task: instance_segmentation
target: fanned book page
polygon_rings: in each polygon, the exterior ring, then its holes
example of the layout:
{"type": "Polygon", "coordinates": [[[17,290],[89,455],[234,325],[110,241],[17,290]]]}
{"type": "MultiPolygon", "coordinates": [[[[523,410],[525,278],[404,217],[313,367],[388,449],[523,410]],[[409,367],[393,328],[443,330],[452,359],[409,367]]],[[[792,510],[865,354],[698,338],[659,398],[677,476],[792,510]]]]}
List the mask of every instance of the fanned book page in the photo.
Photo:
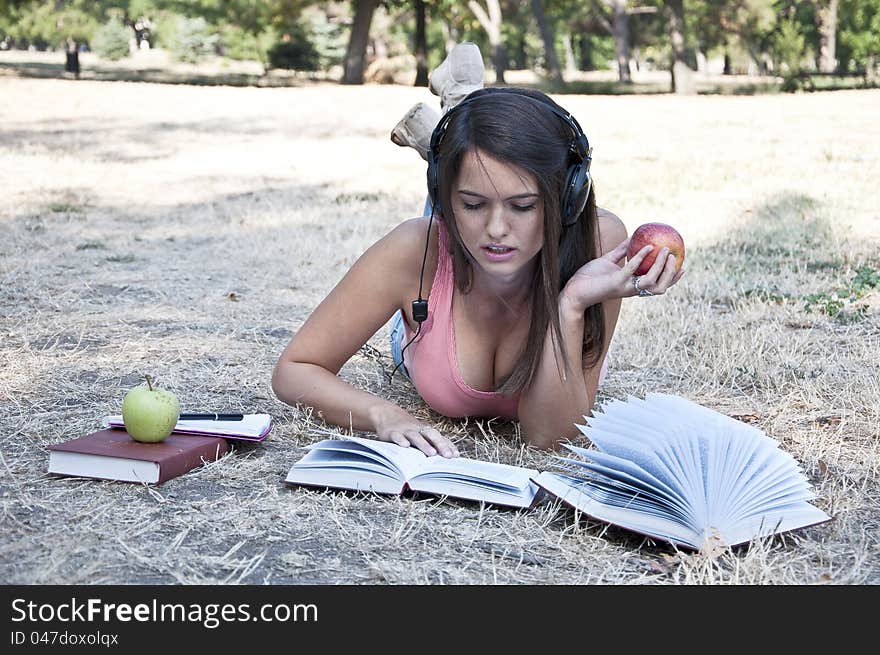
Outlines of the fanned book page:
{"type": "Polygon", "coordinates": [[[595,450],[566,445],[572,456],[558,457],[559,472],[543,471],[535,481],[551,494],[591,516],[652,537],[699,550],[709,543],[730,546],[830,520],[827,514],[808,502],[816,496],[797,462],[763,431],[693,402],[674,395],[651,393],[642,400],[631,396],[627,401],[611,400],[578,428],[595,445],[595,450]]]}

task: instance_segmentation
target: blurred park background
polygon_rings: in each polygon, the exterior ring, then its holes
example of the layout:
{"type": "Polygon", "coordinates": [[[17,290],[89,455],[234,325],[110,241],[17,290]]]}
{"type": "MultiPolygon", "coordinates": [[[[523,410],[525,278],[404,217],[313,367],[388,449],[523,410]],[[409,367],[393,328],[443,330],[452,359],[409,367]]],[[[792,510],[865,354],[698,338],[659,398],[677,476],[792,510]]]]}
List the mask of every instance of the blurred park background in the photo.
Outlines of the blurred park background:
{"type": "Polygon", "coordinates": [[[23,75],[50,76],[66,73],[76,77],[258,85],[287,85],[325,79],[345,84],[390,83],[427,86],[428,72],[439,64],[453,44],[466,40],[477,43],[487,60],[487,83],[533,85],[555,92],[590,93],[676,92],[682,94],[728,92],[741,93],[875,87],[880,57],[880,0],[353,0],[349,2],[315,2],[308,0],[0,0],[0,67],[23,75]]]}

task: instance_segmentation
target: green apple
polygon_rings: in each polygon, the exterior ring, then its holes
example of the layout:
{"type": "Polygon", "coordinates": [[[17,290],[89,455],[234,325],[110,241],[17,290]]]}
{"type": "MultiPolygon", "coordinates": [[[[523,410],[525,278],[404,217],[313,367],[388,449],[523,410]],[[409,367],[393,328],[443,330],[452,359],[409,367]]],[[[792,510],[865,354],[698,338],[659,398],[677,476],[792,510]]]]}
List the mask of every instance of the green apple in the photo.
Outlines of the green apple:
{"type": "Polygon", "coordinates": [[[133,439],[140,442],[153,443],[163,441],[173,431],[179,416],[179,401],[173,393],[153,386],[150,376],[146,375],[146,384],[133,388],[127,392],[123,400],[122,413],[123,420],[126,430],[133,439]]]}

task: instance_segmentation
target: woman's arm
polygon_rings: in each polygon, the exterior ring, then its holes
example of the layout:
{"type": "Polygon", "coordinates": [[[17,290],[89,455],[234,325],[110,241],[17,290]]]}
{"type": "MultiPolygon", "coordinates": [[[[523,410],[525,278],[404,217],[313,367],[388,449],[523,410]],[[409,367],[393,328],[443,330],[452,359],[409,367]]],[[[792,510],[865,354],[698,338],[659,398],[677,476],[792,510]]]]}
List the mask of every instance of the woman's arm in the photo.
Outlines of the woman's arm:
{"type": "MultiPolygon", "coordinates": [[[[595,366],[583,368],[584,313],[586,307],[602,300],[597,294],[586,302],[581,311],[578,303],[570,303],[564,294],[560,294],[559,309],[562,337],[561,350],[565,363],[557,360],[550,326],[545,337],[540,366],[532,383],[522,394],[518,410],[521,429],[527,443],[544,448],[555,448],[560,440],[577,436],[576,423],[581,423],[592,407],[598,387],[599,374],[617,322],[621,302],[621,298],[610,298],[604,301],[605,339],[600,356],[595,366]],[[566,364],[570,373],[563,379],[566,364]]],[[[607,252],[627,237],[626,230],[621,220],[612,214],[604,214],[600,232],[602,253],[607,252]]]]}
{"type": "Polygon", "coordinates": [[[273,372],[272,387],[277,397],[290,405],[299,404],[315,408],[325,421],[342,427],[375,432],[380,439],[418,448],[427,454],[457,455],[455,447],[434,429],[421,423],[396,404],[354,387],[338,377],[338,371],[390,318],[412,295],[412,280],[417,279],[424,245],[426,220],[414,219],[400,225],[366,251],[331,292],[312,313],[281,354],[273,372]]]}
{"type": "MultiPolygon", "coordinates": [[[[561,352],[564,362],[557,360],[550,329],[545,339],[540,367],[530,387],[523,392],[519,406],[519,417],[524,439],[530,444],[544,448],[555,448],[561,440],[574,438],[578,433],[575,423],[583,423],[583,418],[591,412],[597,393],[600,371],[617,324],[622,298],[637,294],[631,283],[632,273],[651,250],[647,247],[629,261],[624,264],[628,241],[625,227],[615,215],[603,211],[602,218],[601,243],[602,255],[580,268],[559,295],[559,312],[562,335],[561,352]],[[605,325],[605,340],[601,348],[601,354],[595,365],[584,368],[583,361],[584,313],[588,306],[602,302],[605,325]],[[565,376],[565,364],[570,374],[565,376]]],[[[660,294],[679,280],[683,271],[676,273],[673,259],[661,252],[650,272],[643,276],[644,283],[660,294]]]]}

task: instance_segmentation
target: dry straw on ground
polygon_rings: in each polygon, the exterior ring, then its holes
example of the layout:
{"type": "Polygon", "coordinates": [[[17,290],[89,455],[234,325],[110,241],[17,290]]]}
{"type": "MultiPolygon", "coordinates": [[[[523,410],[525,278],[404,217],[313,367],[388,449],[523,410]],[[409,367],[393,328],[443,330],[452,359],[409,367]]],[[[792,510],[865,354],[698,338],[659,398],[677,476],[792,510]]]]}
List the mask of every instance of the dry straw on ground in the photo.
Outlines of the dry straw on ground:
{"type": "MultiPolygon", "coordinates": [[[[688,241],[687,276],[667,297],[625,301],[603,398],[658,391],[678,394],[760,426],[801,462],[834,522],[735,549],[716,559],[678,552],[546,502],[528,513],[433,498],[391,498],[287,488],[282,481],[288,468],[325,429],[306,412],[280,404],[270,390],[271,367],[291,335],[362,250],[400,221],[417,214],[423,201],[424,169],[415,152],[392,145],[388,131],[412,103],[433,100],[425,89],[394,87],[231,88],[0,78],[0,417],[0,579],[8,583],[560,583],[631,584],[880,583],[878,464],[880,324],[874,274],[879,272],[880,219],[875,198],[880,172],[879,91],[756,97],[562,97],[591,136],[599,203],[620,215],[630,230],[649,219],[673,222],[688,241]],[[96,429],[103,414],[118,413],[124,392],[146,372],[178,395],[184,408],[269,412],[276,418],[272,436],[261,445],[240,445],[222,460],[156,487],[47,477],[47,446],[96,429]]],[[[353,384],[396,400],[452,437],[465,455],[543,467],[551,455],[522,446],[515,424],[499,421],[451,421],[430,412],[400,376],[390,383],[387,332],[377,335],[341,372],[353,384]]]]}

